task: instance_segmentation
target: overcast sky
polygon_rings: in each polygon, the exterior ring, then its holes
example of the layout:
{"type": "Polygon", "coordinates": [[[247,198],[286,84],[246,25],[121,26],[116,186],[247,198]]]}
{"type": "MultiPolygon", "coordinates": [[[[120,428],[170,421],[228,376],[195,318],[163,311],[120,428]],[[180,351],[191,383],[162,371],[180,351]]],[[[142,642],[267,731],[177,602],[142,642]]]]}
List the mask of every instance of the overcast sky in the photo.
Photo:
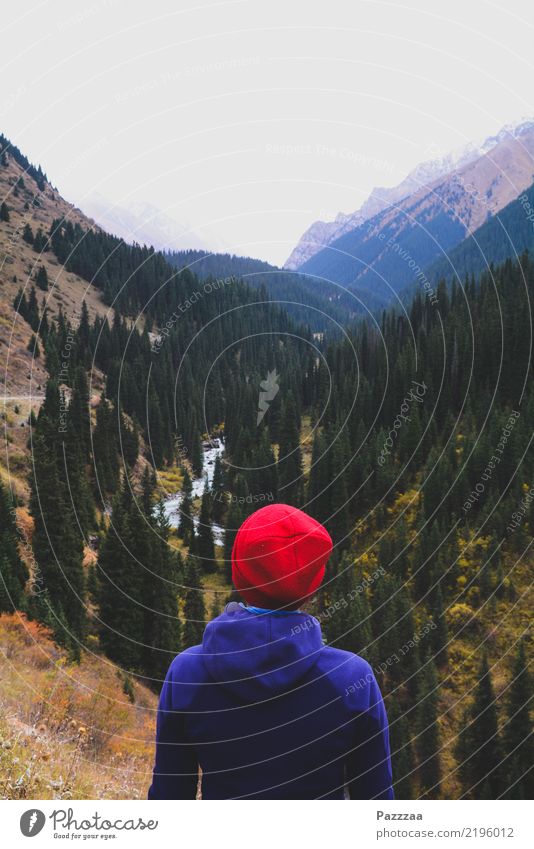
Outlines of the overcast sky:
{"type": "Polygon", "coordinates": [[[282,263],[306,227],[314,220],[357,209],[375,185],[396,185],[417,162],[497,131],[505,123],[534,113],[534,14],[525,0],[466,0],[390,2],[351,0],[235,0],[215,3],[202,0],[50,0],[44,2],[17,1],[1,11],[1,50],[0,129],[34,161],[40,163],[64,196],[82,208],[89,195],[97,193],[122,206],[141,200],[164,210],[213,249],[225,249],[282,263]]]}

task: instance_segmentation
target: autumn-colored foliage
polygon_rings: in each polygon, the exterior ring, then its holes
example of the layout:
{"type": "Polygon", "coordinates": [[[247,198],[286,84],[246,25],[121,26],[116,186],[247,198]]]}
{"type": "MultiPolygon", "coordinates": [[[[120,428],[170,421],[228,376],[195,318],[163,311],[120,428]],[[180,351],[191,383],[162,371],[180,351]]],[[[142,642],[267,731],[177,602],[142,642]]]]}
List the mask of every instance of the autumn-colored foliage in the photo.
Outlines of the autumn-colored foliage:
{"type": "Polygon", "coordinates": [[[70,664],[65,651],[56,646],[46,629],[19,613],[0,616],[0,779],[0,798],[143,798],[148,784],[152,757],[157,700],[155,695],[137,682],[129,680],[128,696],[125,692],[124,679],[112,664],[101,656],[84,652],[80,664],[70,664]]]}

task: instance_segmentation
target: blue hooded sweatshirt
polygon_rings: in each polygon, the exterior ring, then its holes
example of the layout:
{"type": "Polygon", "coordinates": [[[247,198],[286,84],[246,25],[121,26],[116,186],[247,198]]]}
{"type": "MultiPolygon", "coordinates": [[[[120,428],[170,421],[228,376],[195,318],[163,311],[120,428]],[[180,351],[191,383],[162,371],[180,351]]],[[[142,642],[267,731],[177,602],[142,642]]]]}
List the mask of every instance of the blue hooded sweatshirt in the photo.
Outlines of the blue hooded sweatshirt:
{"type": "Polygon", "coordinates": [[[380,691],[370,665],[357,655],[324,645],[318,620],[302,612],[254,612],[234,602],[206,627],[202,645],[191,647],[173,659],[161,692],[157,724],[156,761],[148,799],[192,799],[196,798],[199,766],[202,771],[202,799],[344,799],[346,786],[351,799],[393,799],[387,719],[380,691]]]}

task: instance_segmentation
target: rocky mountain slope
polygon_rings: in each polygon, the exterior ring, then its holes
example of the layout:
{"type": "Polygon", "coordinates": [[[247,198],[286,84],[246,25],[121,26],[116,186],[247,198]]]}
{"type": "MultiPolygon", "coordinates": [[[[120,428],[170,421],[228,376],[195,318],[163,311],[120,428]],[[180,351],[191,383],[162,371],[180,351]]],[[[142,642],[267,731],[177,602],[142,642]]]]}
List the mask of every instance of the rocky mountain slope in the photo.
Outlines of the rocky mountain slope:
{"type": "Polygon", "coordinates": [[[409,281],[415,264],[423,267],[457,244],[514,199],[531,184],[534,176],[534,122],[526,121],[514,127],[508,127],[479,146],[470,146],[458,154],[423,164],[394,189],[376,189],[360,210],[350,215],[341,215],[332,223],[316,222],[296,247],[286,265],[355,288],[381,292],[386,301],[391,297],[389,286],[395,292],[409,281]]]}
{"type": "Polygon", "coordinates": [[[286,262],[284,268],[295,270],[300,267],[323,248],[381,212],[389,206],[396,204],[416,191],[425,186],[478,158],[481,154],[481,147],[470,144],[458,151],[440,158],[428,160],[420,164],[399,184],[393,187],[375,187],[369,197],[357,211],[348,214],[340,212],[332,222],[318,221],[313,223],[303,235],[286,262]]]}
{"type": "Polygon", "coordinates": [[[470,236],[455,247],[446,256],[436,260],[424,273],[429,282],[435,284],[441,279],[450,280],[455,279],[463,283],[467,275],[477,275],[508,259],[516,259],[525,251],[534,252],[534,184],[498,213],[487,221],[470,236]]]}
{"type": "Polygon", "coordinates": [[[83,299],[91,317],[108,315],[110,311],[103,301],[99,291],[76,274],[66,271],[51,251],[45,249],[43,234],[47,234],[54,219],[60,218],[78,223],[88,230],[94,226],[93,222],[64,200],[42,173],[31,165],[16,147],[0,135],[0,415],[3,427],[3,448],[0,458],[0,478],[21,496],[26,494],[28,419],[31,410],[37,411],[43,398],[47,377],[42,350],[35,356],[32,340],[34,333],[30,324],[14,310],[14,301],[21,288],[26,298],[35,290],[40,314],[45,306],[50,316],[57,315],[60,308],[73,326],[78,324],[83,299]],[[47,284],[43,282],[43,268],[46,273],[47,284]],[[30,232],[34,240],[33,245],[28,241],[30,232]]]}
{"type": "Polygon", "coordinates": [[[40,187],[32,173],[21,163],[21,153],[3,138],[0,165],[0,201],[5,211],[0,220],[0,395],[15,396],[28,394],[31,379],[35,390],[46,376],[42,364],[26,349],[33,333],[30,327],[13,309],[14,298],[20,287],[28,298],[32,286],[36,286],[40,309],[44,302],[51,315],[56,315],[60,308],[75,325],[80,314],[81,304],[85,300],[91,317],[108,314],[109,309],[103,302],[97,289],[76,275],[65,271],[51,252],[25,240],[25,228],[29,227],[34,237],[40,232],[47,234],[54,219],[63,218],[80,224],[86,229],[93,227],[93,222],[77,209],[65,201],[54,187],[44,177],[40,187]],[[40,268],[46,268],[49,289],[44,290],[37,285],[37,278],[40,268]]]}
{"type": "Polygon", "coordinates": [[[514,135],[508,134],[494,145],[491,150],[443,178],[438,179],[385,210],[334,241],[302,265],[298,271],[338,283],[351,289],[381,297],[386,303],[415,278],[418,272],[457,245],[531,185],[534,175],[534,124],[524,124],[514,135]]]}

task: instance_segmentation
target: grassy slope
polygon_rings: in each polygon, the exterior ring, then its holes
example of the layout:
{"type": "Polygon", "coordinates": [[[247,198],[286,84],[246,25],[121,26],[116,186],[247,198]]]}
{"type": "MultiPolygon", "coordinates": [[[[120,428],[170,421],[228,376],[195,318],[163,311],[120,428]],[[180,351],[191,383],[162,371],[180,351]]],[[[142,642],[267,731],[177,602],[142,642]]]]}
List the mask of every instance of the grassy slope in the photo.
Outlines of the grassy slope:
{"type": "Polygon", "coordinates": [[[55,798],[60,799],[107,798],[144,799],[150,781],[157,700],[154,694],[134,680],[135,704],[123,693],[122,682],[113,666],[101,656],[84,652],[80,665],[70,664],[65,653],[51,641],[46,630],[17,613],[0,615],[0,677],[2,684],[0,695],[0,798],[55,798]]]}

